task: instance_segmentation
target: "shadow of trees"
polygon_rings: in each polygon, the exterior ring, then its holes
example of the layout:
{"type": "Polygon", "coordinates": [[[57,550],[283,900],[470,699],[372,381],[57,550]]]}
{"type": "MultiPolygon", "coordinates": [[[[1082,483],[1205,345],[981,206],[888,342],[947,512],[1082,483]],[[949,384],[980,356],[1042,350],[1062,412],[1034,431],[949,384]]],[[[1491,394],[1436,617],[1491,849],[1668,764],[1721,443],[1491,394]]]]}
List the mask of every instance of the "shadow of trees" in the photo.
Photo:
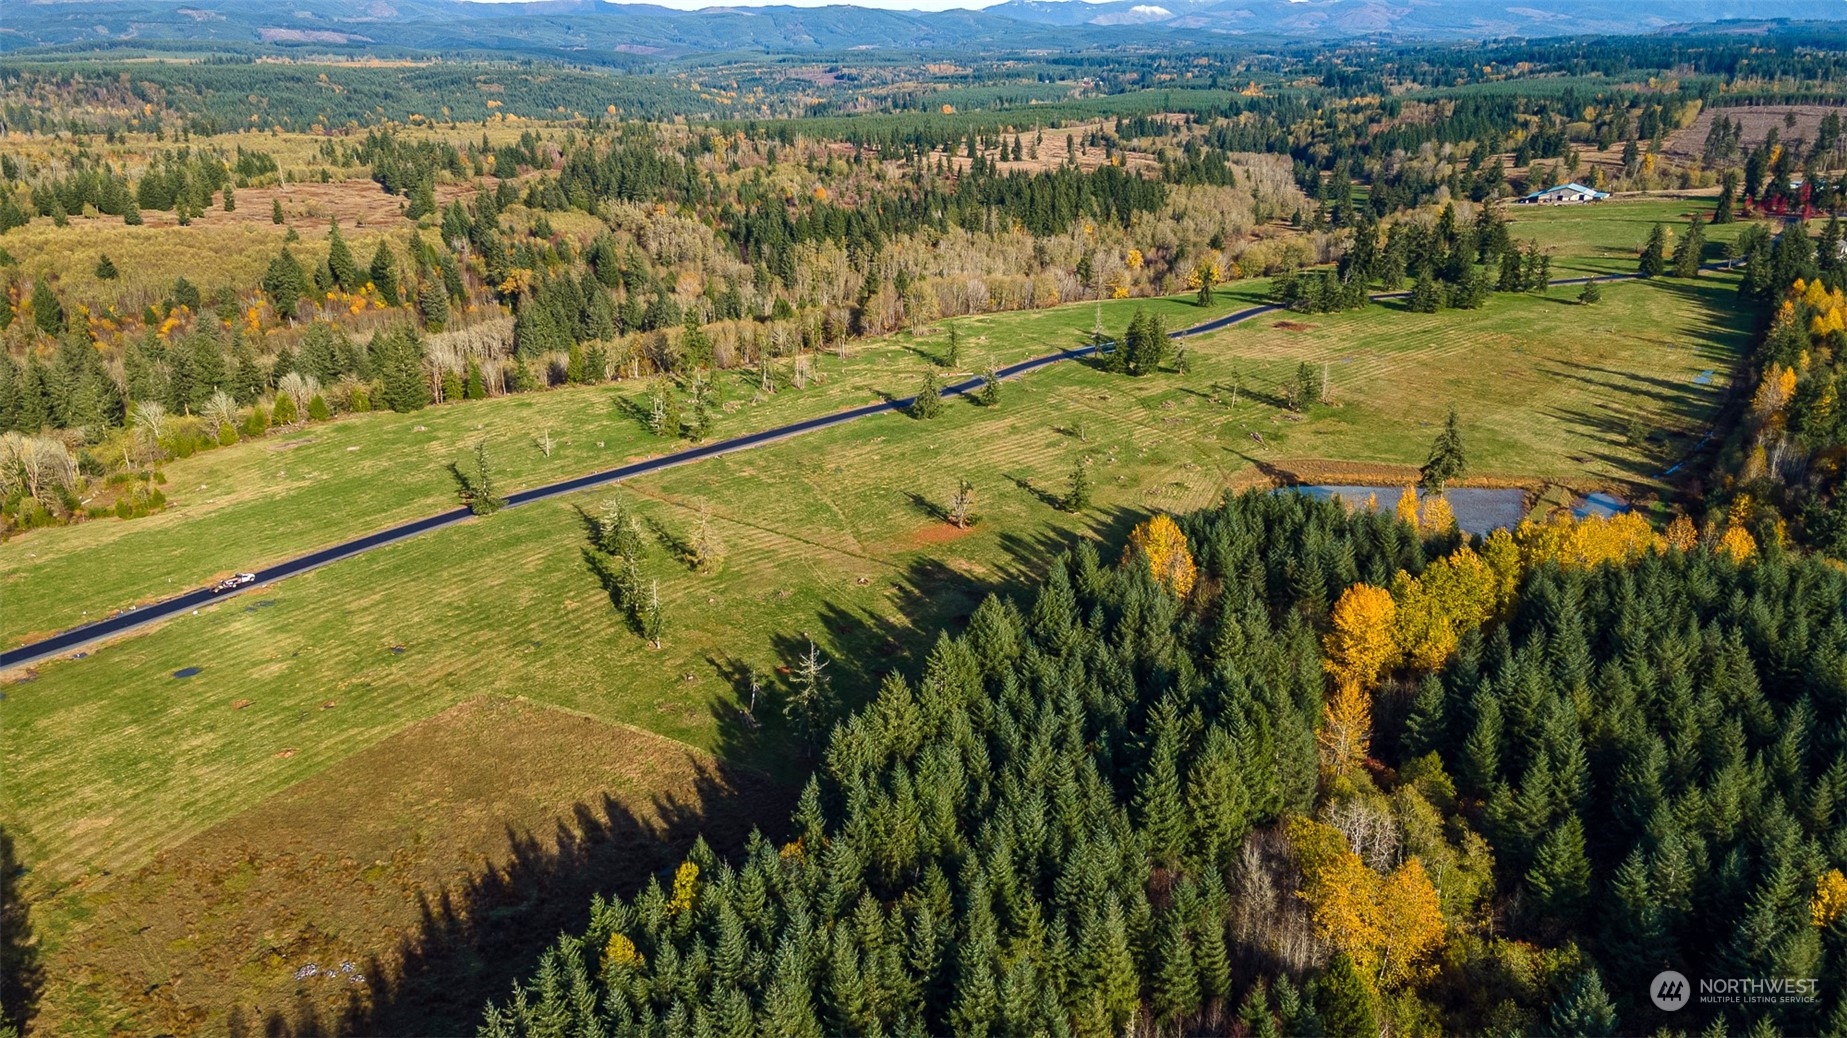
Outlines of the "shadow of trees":
{"type": "Polygon", "coordinates": [[[1100,509],[1086,514],[1084,530],[1042,527],[1032,533],[1000,535],[1005,558],[977,570],[925,555],[912,559],[890,578],[891,593],[881,608],[852,608],[828,602],[811,615],[793,615],[771,641],[772,659],[752,660],[716,654],[705,661],[732,691],[711,700],[720,760],[759,762],[776,773],[771,777],[723,764],[699,767],[691,796],[654,800],[641,812],[606,795],[594,803],[581,802],[547,834],[507,830],[509,855],[503,864],[485,864],[463,884],[419,899],[420,923],[392,952],[355,965],[365,984],[335,975],[326,982],[352,984],[344,1000],[301,996],[286,1007],[234,1010],[226,1031],[238,1038],[299,1038],[333,1034],[412,1035],[473,1033],[487,1001],[508,998],[514,984],[533,975],[542,956],[560,934],[584,931],[594,895],[632,896],[653,877],[665,878],[700,837],[722,856],[737,853],[753,828],[782,840],[795,796],[814,761],[783,709],[797,663],[813,643],[825,657],[838,720],[865,703],[892,672],[915,680],[940,632],[958,632],[989,593],[1024,601],[1052,558],[1088,538],[1118,544],[1146,513],[1130,509],[1100,509]]]}
{"type": "Polygon", "coordinates": [[[12,836],[4,827],[0,827],[0,1032],[25,1034],[35,1014],[44,976],[30,917],[31,907],[21,894],[20,883],[26,868],[18,861],[12,836]]]}
{"type": "Polygon", "coordinates": [[[802,783],[815,762],[814,754],[795,752],[804,736],[785,715],[798,665],[813,644],[825,660],[837,721],[869,701],[887,677],[895,672],[914,682],[939,635],[958,633],[988,594],[1011,598],[1025,606],[1052,559],[1087,539],[1117,545],[1125,540],[1130,527],[1148,516],[1141,509],[1097,509],[1083,516],[1084,529],[1073,531],[1045,525],[1030,533],[1003,532],[998,539],[1005,556],[978,569],[961,567],[939,558],[919,555],[886,579],[890,592],[882,608],[852,608],[829,602],[810,615],[789,618],[785,629],[771,636],[771,659],[708,658],[707,662],[732,693],[713,697],[708,706],[719,735],[715,752],[724,759],[755,762],[792,786],[802,783]],[[750,700],[752,676],[759,682],[755,711],[739,709],[750,700]]]}
{"type": "Polygon", "coordinates": [[[319,1035],[431,1035],[475,1033],[485,1003],[508,996],[515,982],[532,976],[543,954],[562,933],[580,932],[589,925],[591,900],[597,895],[633,895],[653,876],[676,866],[701,835],[719,854],[736,853],[754,827],[778,839],[793,803],[793,791],[753,773],[722,765],[697,767],[692,796],[656,799],[641,813],[605,794],[598,802],[578,802],[549,834],[507,830],[509,854],[501,864],[487,863],[461,886],[419,896],[420,923],[389,955],[374,955],[350,973],[329,970],[309,983],[348,985],[345,1000],[310,997],[305,983],[293,1004],[284,1008],[233,1008],[226,1029],[235,1038],[306,1038],[319,1035]]]}

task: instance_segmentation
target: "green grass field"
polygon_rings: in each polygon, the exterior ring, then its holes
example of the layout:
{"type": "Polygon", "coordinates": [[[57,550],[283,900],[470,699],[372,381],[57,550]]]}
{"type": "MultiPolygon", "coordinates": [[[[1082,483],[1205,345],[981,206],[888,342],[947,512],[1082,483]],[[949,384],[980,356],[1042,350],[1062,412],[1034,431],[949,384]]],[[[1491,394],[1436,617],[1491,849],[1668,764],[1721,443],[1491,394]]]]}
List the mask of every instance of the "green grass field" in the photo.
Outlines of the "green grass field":
{"type": "MultiPolygon", "coordinates": [[[[1543,206],[1506,205],[1510,234],[1518,240],[1534,239],[1554,254],[1553,277],[1634,273],[1640,253],[1654,224],[1661,222],[1674,237],[1669,238],[1670,247],[1686,229],[1693,215],[1709,221],[1716,201],[1709,197],[1683,198],[1629,197],[1585,205],[1543,206]]],[[[1733,239],[1748,225],[1742,222],[1705,227],[1707,263],[1723,259],[1722,244],[1733,239]]]]}
{"type": "MultiPolygon", "coordinates": [[[[0,621],[0,641],[9,646],[135,604],[203,584],[216,575],[253,568],[455,506],[455,487],[445,465],[467,459],[474,443],[486,439],[502,490],[513,491],[683,448],[685,442],[653,437],[620,403],[645,397],[643,385],[621,383],[426,408],[413,414],[369,413],[204,453],[167,464],[169,510],[152,517],[36,531],[17,538],[0,558],[0,591],[8,602],[0,621]],[[545,456],[536,442],[549,431],[553,450],[545,456]]],[[[832,354],[816,357],[815,369],[825,381],[759,398],[753,372],[731,372],[720,377],[728,414],[717,422],[714,437],[731,436],[913,392],[946,339],[943,324],[919,335],[903,334],[855,348],[844,363],[832,354]]],[[[961,320],[964,373],[1078,345],[1097,320],[1095,304],[961,320]]],[[[1161,313],[1172,328],[1192,324],[1257,301],[1267,282],[1229,285],[1210,309],[1181,298],[1101,303],[1105,326],[1119,331],[1138,305],[1161,313]]]]}
{"type": "MultiPolygon", "coordinates": [[[[1187,343],[1193,371],[1132,379],[1065,363],[1005,386],[999,409],[952,400],[934,422],[891,414],[452,527],[248,593],[7,685],[0,726],[8,745],[33,747],[10,763],[3,821],[30,867],[36,921],[51,963],[82,962],[127,882],[157,885],[173,849],[475,697],[514,697],[650,732],[785,779],[803,771],[772,700],[759,701],[754,724],[742,714],[746,667],[777,688],[779,672],[813,641],[848,704],[869,693],[887,670],[911,671],[938,631],[966,616],[987,592],[1020,589],[1050,553],[1082,536],[1114,540],[1149,510],[1197,508],[1264,469],[1402,480],[1422,458],[1447,406],[1461,414],[1474,476],[1527,486],[1559,481],[1646,494],[1712,416],[1747,339],[1729,275],[1609,285],[1597,306],[1575,305],[1575,290],[1493,299],[1482,311],[1413,315],[1395,303],[1334,315],[1273,314],[1187,343]],[[632,632],[582,562],[582,516],[614,495],[659,529],[647,565],[667,601],[668,631],[658,651],[632,632]],[[667,545],[688,534],[704,508],[729,551],[718,573],[693,574],[667,545]],[[1300,420],[1282,408],[1277,387],[1304,363],[1326,371],[1332,402],[1300,420]],[[1052,507],[1077,459],[1090,463],[1097,506],[1077,517],[1052,507]],[[975,484],[977,524],[960,532],[939,516],[958,479],[975,484]]],[[[451,504],[444,463],[487,434],[511,490],[664,448],[611,406],[619,385],[331,422],[284,440],[242,445],[169,466],[175,510],[154,519],[46,531],[18,539],[2,558],[8,643],[92,611],[284,556],[451,504]],[[559,445],[546,460],[530,439],[548,427],[559,445]]],[[[939,337],[876,343],[830,373],[827,385],[744,405],[718,429],[722,436],[911,390],[939,337]]],[[[965,321],[965,357],[1000,361],[1066,345],[1095,319],[1088,305],[965,321]]],[[[73,982],[45,995],[65,1020],[119,1019],[98,990],[73,982]]],[[[1623,237],[1541,214],[1584,245],[1623,237]]],[[[1190,303],[1166,301],[1170,327],[1198,319],[1190,303]]],[[[1224,309],[1244,305],[1259,285],[1223,297],[1224,309]]],[[[1134,304],[1105,311],[1113,328],[1134,304]]]]}

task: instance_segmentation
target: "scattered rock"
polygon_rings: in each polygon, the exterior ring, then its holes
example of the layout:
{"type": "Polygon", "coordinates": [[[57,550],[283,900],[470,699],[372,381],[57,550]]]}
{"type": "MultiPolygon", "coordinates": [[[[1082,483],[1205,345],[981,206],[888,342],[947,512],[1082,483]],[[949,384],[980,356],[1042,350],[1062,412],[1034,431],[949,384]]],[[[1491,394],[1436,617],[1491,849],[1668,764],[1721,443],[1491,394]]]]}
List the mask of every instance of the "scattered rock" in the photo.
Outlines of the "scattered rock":
{"type": "Polygon", "coordinates": [[[295,748],[289,748],[276,752],[273,756],[278,759],[286,759],[291,758],[296,755],[297,751],[295,748]]]}
{"type": "Polygon", "coordinates": [[[235,710],[241,710],[253,705],[254,700],[247,698],[241,698],[233,701],[231,707],[235,710]]]}

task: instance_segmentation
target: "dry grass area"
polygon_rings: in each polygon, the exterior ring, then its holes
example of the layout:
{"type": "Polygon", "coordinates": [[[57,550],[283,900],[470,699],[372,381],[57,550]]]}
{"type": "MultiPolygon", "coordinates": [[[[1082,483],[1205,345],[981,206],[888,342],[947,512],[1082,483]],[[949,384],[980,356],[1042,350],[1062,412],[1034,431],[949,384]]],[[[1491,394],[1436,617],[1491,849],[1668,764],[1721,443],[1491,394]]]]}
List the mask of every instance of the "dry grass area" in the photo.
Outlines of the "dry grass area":
{"type": "Polygon", "coordinates": [[[786,794],[763,779],[724,768],[711,757],[656,735],[519,700],[481,696],[426,719],[167,851],[134,874],[87,883],[64,894],[87,920],[51,942],[37,1026],[42,1033],[305,1033],[315,1026],[344,1033],[465,1033],[476,1005],[528,970],[545,942],[561,930],[582,929],[592,893],[633,889],[683,855],[697,832],[720,844],[739,843],[753,825],[774,829],[787,810],[786,794]]]}
{"type": "Polygon", "coordinates": [[[1705,107],[1690,125],[1671,134],[1665,142],[1664,153],[1681,160],[1701,158],[1707,136],[1715,120],[1721,115],[1742,126],[1741,146],[1757,147],[1773,128],[1784,142],[1795,139],[1811,142],[1816,139],[1821,121],[1830,112],[1841,113],[1842,106],[1820,105],[1768,105],[1764,106],[1705,107]],[[1795,117],[1793,127],[1786,120],[1791,114],[1795,117]]]}
{"type": "MultiPolygon", "coordinates": [[[[1036,147],[1038,157],[1033,158],[1035,130],[1028,128],[1020,130],[1024,157],[1018,162],[1006,157],[997,163],[1002,173],[1019,171],[1030,172],[1055,170],[1062,167],[1072,155],[1072,149],[1067,147],[1067,134],[1075,145],[1076,165],[1089,172],[1110,162],[1102,146],[1086,147],[1083,142],[1089,134],[1109,129],[1112,121],[1100,119],[1091,122],[1043,130],[1043,139],[1036,147]]],[[[1159,163],[1151,153],[1132,150],[1119,150],[1114,153],[1125,168],[1146,174],[1157,172],[1159,163]]],[[[955,170],[965,171],[973,162],[960,146],[950,158],[955,170]]],[[[990,161],[1000,157],[996,149],[984,148],[981,153],[990,161]]],[[[944,153],[940,149],[929,157],[932,164],[942,157],[944,153]]],[[[1013,134],[1003,136],[1010,150],[1013,134]]]]}

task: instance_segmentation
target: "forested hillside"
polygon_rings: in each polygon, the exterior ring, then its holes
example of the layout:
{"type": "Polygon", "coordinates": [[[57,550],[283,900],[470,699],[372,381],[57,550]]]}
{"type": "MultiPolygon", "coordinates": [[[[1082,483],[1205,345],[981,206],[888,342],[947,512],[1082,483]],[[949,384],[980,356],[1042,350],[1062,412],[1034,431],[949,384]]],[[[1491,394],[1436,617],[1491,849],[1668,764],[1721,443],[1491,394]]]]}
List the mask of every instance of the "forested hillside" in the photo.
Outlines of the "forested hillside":
{"type": "Polygon", "coordinates": [[[1816,560],[1755,553],[1743,537],[1695,547],[1684,525],[1658,539],[1636,520],[1534,523],[1469,548],[1428,515],[1423,526],[1291,496],[1243,496],[1211,511],[1140,526],[1117,562],[1085,544],[1055,563],[1031,602],[986,601],[959,637],[943,636],[916,683],[890,677],[874,703],[836,728],[780,847],[760,838],[735,862],[702,849],[633,899],[598,900],[589,932],[563,938],[531,982],[489,1008],[484,1034],[1181,1033],[1373,1035],[1378,1032],[1625,1034],[1666,1025],[1711,1033],[1838,1033],[1847,1023],[1847,998],[1824,982],[1820,1001],[1663,1015],[1649,1003],[1646,984],[1662,968],[1703,976],[1839,978],[1847,955],[1847,735],[1839,722],[1847,702],[1847,575],[1816,560]]]}

